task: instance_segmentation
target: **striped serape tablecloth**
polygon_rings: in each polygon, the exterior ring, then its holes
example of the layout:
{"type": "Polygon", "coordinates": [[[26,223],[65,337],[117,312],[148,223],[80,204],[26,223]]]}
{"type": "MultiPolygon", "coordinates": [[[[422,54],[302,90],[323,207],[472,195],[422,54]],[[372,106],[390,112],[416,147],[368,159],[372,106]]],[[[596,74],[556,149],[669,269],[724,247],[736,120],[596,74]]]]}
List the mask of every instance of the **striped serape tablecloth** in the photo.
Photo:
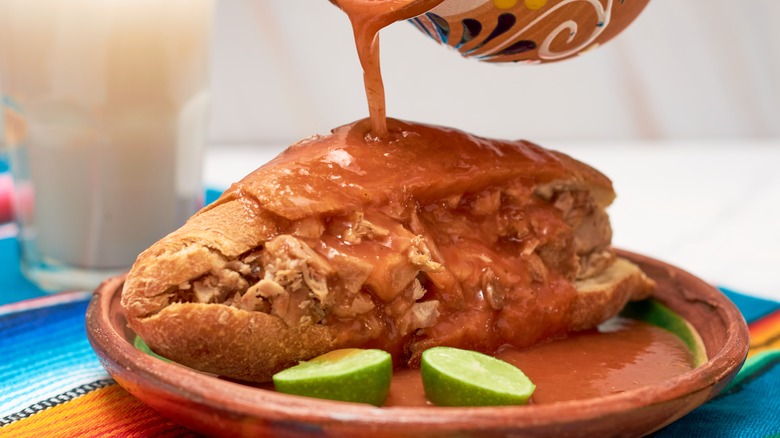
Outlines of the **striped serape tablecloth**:
{"type": "Polygon", "coordinates": [[[75,292],[29,300],[0,307],[0,353],[3,359],[0,368],[0,436],[8,437],[175,436],[195,435],[187,430],[170,422],[136,399],[115,383],[102,367],[87,341],[84,322],[86,309],[92,294],[88,292],[75,292]]]}
{"type": "MultiPolygon", "coordinates": [[[[0,437],[39,437],[140,436],[169,437],[190,436],[194,434],[162,417],[119,387],[103,369],[88,342],[85,332],[85,312],[91,296],[90,292],[73,292],[38,298],[0,306],[0,437]]],[[[780,303],[763,300],[724,290],[742,311],[749,323],[751,338],[750,357],[735,381],[716,398],[677,422],[657,433],[657,437],[763,437],[780,435],[780,303]]],[[[0,278],[1,288],[5,273],[0,278]]]]}

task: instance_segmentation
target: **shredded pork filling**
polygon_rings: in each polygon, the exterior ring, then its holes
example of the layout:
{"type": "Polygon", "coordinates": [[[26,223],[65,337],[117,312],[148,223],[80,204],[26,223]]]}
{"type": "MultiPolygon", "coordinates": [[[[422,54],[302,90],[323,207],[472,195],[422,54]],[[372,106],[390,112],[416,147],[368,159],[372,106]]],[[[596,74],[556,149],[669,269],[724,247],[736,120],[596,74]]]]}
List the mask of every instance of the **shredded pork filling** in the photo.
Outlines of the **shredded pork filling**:
{"type": "MultiPolygon", "coordinates": [[[[201,277],[179,285],[174,301],[226,304],[243,310],[277,315],[289,326],[316,324],[336,320],[347,321],[370,315],[381,315],[401,337],[434,325],[443,310],[440,301],[430,297],[427,287],[448,288],[447,278],[467,276],[472,273],[446,273],[439,246],[460,244],[478,228],[480,236],[511,247],[528,258],[528,269],[536,280],[542,281],[552,269],[572,281],[597,275],[612,263],[614,256],[610,249],[611,229],[605,210],[595,203],[588,191],[564,184],[553,183],[537,187],[532,196],[519,184],[503,190],[489,190],[476,194],[450,198],[434,204],[403,209],[402,213],[358,212],[323,218],[310,217],[294,223],[288,230],[235,260],[226,261],[201,277]],[[553,228],[543,222],[545,217],[554,217],[565,226],[553,228]],[[452,218],[469,217],[465,222],[452,218]]],[[[490,266],[478,272],[480,292],[491,309],[500,310],[505,300],[498,274],[490,266]]]]}

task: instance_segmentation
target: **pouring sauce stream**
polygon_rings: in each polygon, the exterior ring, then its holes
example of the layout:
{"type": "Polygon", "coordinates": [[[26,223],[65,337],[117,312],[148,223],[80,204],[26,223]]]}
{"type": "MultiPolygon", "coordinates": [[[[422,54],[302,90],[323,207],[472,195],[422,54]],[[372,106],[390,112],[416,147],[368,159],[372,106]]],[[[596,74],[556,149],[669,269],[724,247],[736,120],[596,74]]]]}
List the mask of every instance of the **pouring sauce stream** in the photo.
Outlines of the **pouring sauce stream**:
{"type": "Polygon", "coordinates": [[[360,61],[364,74],[364,83],[370,115],[372,136],[379,139],[387,137],[388,133],[386,117],[386,108],[384,88],[380,67],[379,30],[397,21],[405,20],[421,14],[440,4],[444,0],[330,0],[346,13],[352,25],[355,42],[360,61]]]}

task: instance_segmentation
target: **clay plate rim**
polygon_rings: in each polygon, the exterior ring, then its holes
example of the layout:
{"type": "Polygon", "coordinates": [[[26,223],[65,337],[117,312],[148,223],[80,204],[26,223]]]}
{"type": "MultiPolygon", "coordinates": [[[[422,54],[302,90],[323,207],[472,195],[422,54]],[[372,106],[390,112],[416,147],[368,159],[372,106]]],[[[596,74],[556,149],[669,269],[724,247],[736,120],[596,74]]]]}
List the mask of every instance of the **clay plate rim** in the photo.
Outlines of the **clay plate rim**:
{"type": "MultiPolygon", "coordinates": [[[[720,351],[708,352],[709,361],[660,385],[648,386],[602,397],[537,405],[496,407],[376,407],[365,405],[324,400],[288,395],[228,381],[175,364],[159,360],[136,349],[122,331],[130,331],[124,325],[124,317],[116,310],[124,277],[109,278],[96,290],[87,312],[87,335],[100,360],[109,373],[123,386],[135,395],[147,385],[160,392],[173,394],[216,412],[270,421],[297,422],[322,425],[338,423],[388,427],[395,425],[408,429],[415,426],[432,427],[456,431],[472,430],[476,428],[511,429],[591,420],[677,400],[714,387],[721,389],[734,377],[746,358],[749,345],[747,327],[743,317],[734,304],[713,286],[678,268],[642,255],[619,250],[619,254],[645,267],[650,266],[675,279],[682,279],[695,287],[694,293],[684,292],[686,302],[705,305],[720,313],[720,317],[726,325],[726,338],[720,351]]],[[[707,399],[718,393],[714,391],[707,399]]]]}

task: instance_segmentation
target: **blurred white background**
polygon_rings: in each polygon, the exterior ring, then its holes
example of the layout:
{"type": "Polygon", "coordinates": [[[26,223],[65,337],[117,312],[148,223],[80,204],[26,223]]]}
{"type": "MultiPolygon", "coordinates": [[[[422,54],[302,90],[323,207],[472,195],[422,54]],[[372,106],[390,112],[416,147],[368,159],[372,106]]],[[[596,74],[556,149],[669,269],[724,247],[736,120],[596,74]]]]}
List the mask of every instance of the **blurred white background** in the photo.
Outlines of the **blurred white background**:
{"type": "MultiPolygon", "coordinates": [[[[459,54],[428,39],[407,23],[396,23],[381,33],[383,71],[388,97],[388,114],[393,117],[454,126],[481,135],[504,138],[527,138],[543,143],[554,141],[621,141],[629,139],[691,139],[780,138],[780,21],[780,0],[653,0],[628,31],[599,49],[569,61],[539,66],[487,64],[461,58],[459,54]]],[[[214,144],[257,143],[284,144],[367,116],[359,66],[347,17],[326,0],[218,0],[213,65],[213,112],[211,135],[214,144]]]]}

